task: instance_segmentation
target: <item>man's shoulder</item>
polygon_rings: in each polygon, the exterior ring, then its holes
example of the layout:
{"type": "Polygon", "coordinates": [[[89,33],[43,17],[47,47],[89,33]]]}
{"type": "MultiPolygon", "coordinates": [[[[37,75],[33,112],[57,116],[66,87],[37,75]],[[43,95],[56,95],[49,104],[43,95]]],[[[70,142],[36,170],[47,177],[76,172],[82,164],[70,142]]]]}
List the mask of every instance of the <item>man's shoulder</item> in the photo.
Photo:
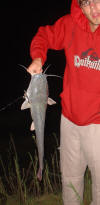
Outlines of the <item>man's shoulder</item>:
{"type": "Polygon", "coordinates": [[[72,23],[72,16],[69,14],[67,14],[61,17],[64,23],[72,23]]]}
{"type": "Polygon", "coordinates": [[[72,27],[74,22],[73,21],[72,16],[69,14],[67,14],[61,17],[62,19],[62,24],[66,27],[72,27]]]}

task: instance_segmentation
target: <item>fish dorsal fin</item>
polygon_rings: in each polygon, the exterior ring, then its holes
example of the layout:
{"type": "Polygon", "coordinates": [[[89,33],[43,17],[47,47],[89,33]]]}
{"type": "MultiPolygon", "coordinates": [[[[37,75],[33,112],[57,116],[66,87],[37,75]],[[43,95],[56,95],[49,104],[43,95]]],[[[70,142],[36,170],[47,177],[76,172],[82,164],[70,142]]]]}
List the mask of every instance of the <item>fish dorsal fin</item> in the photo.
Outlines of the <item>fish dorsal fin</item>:
{"type": "Polygon", "coordinates": [[[27,109],[32,107],[31,106],[29,102],[27,101],[29,100],[25,100],[21,106],[21,110],[27,109]]]}
{"type": "Polygon", "coordinates": [[[56,104],[56,101],[55,101],[49,97],[48,98],[48,104],[51,105],[56,104]]]}
{"type": "Polygon", "coordinates": [[[30,128],[31,131],[34,131],[35,129],[34,122],[32,121],[30,128]]]}

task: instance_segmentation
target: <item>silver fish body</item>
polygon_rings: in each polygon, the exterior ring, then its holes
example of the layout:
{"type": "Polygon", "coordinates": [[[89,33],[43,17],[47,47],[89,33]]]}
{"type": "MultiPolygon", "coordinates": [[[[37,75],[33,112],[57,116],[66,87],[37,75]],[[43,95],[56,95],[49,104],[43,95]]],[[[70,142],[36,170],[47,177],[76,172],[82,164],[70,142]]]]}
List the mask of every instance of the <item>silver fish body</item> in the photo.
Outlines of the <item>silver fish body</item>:
{"type": "Polygon", "coordinates": [[[31,112],[32,120],[34,120],[34,123],[36,135],[36,141],[38,149],[39,163],[39,170],[37,175],[40,180],[42,179],[43,162],[44,154],[44,132],[45,118],[47,105],[48,95],[48,86],[46,76],[45,74],[37,74],[33,76],[32,77],[29,87],[30,92],[29,97],[29,101],[31,105],[31,112]]]}
{"type": "Polygon", "coordinates": [[[24,103],[23,103],[21,108],[22,110],[28,108],[30,108],[32,120],[34,121],[34,125],[36,134],[36,141],[38,150],[39,162],[39,169],[37,175],[38,178],[41,182],[42,176],[43,165],[44,151],[44,132],[45,118],[47,105],[48,99],[48,85],[46,77],[46,75],[41,73],[40,74],[36,74],[31,77],[31,80],[28,88],[26,92],[25,99],[26,99],[24,103]]]}

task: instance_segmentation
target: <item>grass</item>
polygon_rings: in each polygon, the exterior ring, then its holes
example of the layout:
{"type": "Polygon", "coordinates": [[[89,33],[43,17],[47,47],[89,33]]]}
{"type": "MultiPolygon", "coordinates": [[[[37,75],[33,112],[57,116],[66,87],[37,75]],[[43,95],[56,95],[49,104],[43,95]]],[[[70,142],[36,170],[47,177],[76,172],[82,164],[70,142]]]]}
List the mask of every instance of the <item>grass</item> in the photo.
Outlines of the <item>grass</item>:
{"type": "MultiPolygon", "coordinates": [[[[47,158],[44,162],[44,166],[45,166],[43,174],[43,178],[41,182],[39,182],[37,178],[38,160],[37,150],[36,145],[35,138],[33,138],[33,143],[35,148],[34,150],[34,154],[28,153],[27,154],[27,164],[24,168],[23,166],[19,159],[14,142],[12,136],[10,143],[8,152],[6,157],[7,157],[5,161],[1,158],[0,159],[0,165],[2,168],[2,177],[0,177],[0,205],[37,205],[41,204],[46,205],[62,205],[61,189],[61,178],[59,162],[59,150],[57,149],[58,145],[58,141],[56,136],[57,135],[53,134],[53,138],[55,139],[55,149],[53,150],[53,154],[49,155],[49,162],[47,158]]],[[[84,203],[81,201],[80,197],[75,189],[72,184],[70,186],[76,194],[79,200],[81,205],[88,205],[91,201],[92,196],[91,191],[91,177],[90,172],[87,168],[85,175],[84,184],[85,182],[84,203]]]]}
{"type": "MultiPolygon", "coordinates": [[[[29,198],[31,199],[28,199],[26,204],[29,205],[62,205],[62,203],[61,194],[57,195],[53,194],[46,194],[38,198],[37,196],[35,199],[32,197],[29,198]]],[[[12,196],[14,197],[10,197],[9,196],[7,205],[19,205],[19,203],[16,196],[12,196]]]]}

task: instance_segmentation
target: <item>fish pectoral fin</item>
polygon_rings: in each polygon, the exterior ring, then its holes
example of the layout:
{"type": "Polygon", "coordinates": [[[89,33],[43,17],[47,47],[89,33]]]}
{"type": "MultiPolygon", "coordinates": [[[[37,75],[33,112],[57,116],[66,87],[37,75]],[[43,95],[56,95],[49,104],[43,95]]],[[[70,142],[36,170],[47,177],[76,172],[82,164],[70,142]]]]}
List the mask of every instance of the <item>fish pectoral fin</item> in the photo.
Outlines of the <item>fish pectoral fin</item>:
{"type": "Polygon", "coordinates": [[[31,106],[30,104],[26,99],[21,106],[21,110],[27,109],[32,107],[31,106]]]}
{"type": "Polygon", "coordinates": [[[35,129],[34,122],[32,121],[30,128],[31,131],[34,131],[35,129]]]}
{"type": "Polygon", "coordinates": [[[56,101],[55,101],[49,97],[48,98],[48,104],[51,105],[56,104],[56,101]]]}

